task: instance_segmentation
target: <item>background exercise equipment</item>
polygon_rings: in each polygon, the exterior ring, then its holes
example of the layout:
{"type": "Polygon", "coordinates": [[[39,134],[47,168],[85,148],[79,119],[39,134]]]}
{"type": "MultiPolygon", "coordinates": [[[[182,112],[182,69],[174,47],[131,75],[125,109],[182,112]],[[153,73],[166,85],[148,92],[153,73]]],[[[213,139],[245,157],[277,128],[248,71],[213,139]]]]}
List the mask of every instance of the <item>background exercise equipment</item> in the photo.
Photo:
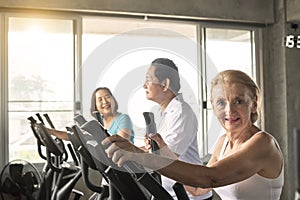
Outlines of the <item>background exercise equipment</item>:
{"type": "Polygon", "coordinates": [[[0,187],[1,199],[5,200],[20,199],[36,200],[39,196],[41,181],[41,177],[38,171],[35,166],[28,162],[24,160],[15,160],[7,163],[2,170],[0,176],[0,187]]]}
{"type": "MultiPolygon", "coordinates": [[[[75,164],[67,163],[68,153],[62,140],[53,137],[48,131],[46,127],[40,114],[36,114],[40,122],[37,122],[32,116],[28,118],[33,132],[37,140],[39,152],[42,158],[46,160],[46,163],[43,170],[41,174],[42,180],[38,199],[49,200],[57,200],[68,199],[71,194],[74,193],[74,199],[79,199],[83,195],[80,191],[74,190],[75,185],[82,175],[81,170],[76,164],[77,157],[76,157],[74,152],[70,154],[73,158],[75,164]],[[42,154],[42,147],[45,147],[46,155],[42,154]]],[[[48,115],[43,115],[52,128],[54,127],[48,115]]],[[[69,145],[69,152],[74,151],[69,145]]]]}

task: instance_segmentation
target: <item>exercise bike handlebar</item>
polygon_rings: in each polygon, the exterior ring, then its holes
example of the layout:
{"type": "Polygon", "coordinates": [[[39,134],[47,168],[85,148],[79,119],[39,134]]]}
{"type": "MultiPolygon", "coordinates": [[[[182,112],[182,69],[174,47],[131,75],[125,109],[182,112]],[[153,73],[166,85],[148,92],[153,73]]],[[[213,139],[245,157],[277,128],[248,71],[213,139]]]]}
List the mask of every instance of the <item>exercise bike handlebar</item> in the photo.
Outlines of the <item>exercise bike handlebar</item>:
{"type": "Polygon", "coordinates": [[[104,126],[104,123],[100,112],[98,111],[93,111],[93,114],[94,116],[101,125],[104,126]]]}
{"type": "Polygon", "coordinates": [[[151,149],[152,153],[157,153],[158,149],[159,151],[159,147],[158,145],[155,141],[151,139],[150,138],[149,135],[150,133],[155,134],[157,133],[156,124],[155,125],[154,114],[151,112],[143,112],[143,114],[146,124],[146,137],[150,139],[150,140],[151,145],[151,149]]]}
{"type": "Polygon", "coordinates": [[[39,134],[41,141],[49,151],[51,153],[52,153],[57,156],[61,156],[64,152],[63,149],[54,139],[43,124],[41,123],[36,123],[34,126],[35,131],[39,134]]]}
{"type": "Polygon", "coordinates": [[[52,121],[47,113],[43,114],[43,115],[48,123],[52,129],[55,129],[55,127],[52,121]]]}
{"type": "MultiPolygon", "coordinates": [[[[145,119],[146,125],[146,135],[149,139],[149,134],[151,133],[156,135],[157,131],[154,116],[155,115],[151,112],[143,112],[143,115],[145,119]]],[[[189,198],[182,184],[178,182],[176,182],[172,187],[176,195],[179,200],[189,200],[189,198]]],[[[159,147],[157,143],[154,140],[150,139],[151,145],[151,151],[156,154],[158,153],[159,147]]],[[[160,177],[157,178],[160,179],[160,177]]],[[[160,175],[155,175],[158,176],[160,175]]]]}
{"type": "MultiPolygon", "coordinates": [[[[68,159],[68,153],[66,151],[65,146],[62,140],[63,139],[57,138],[55,138],[55,142],[56,140],[57,142],[61,147],[62,148],[64,153],[62,157],[61,155],[61,160],[63,161],[67,161],[68,159]]],[[[45,118],[47,122],[52,129],[56,129],[55,128],[52,122],[52,121],[47,113],[43,114],[43,115],[45,118]]],[[[41,122],[42,124],[46,126],[40,114],[38,113],[36,113],[36,115],[41,122]]]]}
{"type": "Polygon", "coordinates": [[[39,135],[35,130],[34,125],[37,123],[35,119],[32,116],[27,118],[30,122],[30,126],[33,133],[37,141],[38,153],[41,158],[45,160],[47,160],[47,158],[44,154],[43,156],[42,150],[42,146],[45,146],[41,140],[40,136],[39,135]]]}

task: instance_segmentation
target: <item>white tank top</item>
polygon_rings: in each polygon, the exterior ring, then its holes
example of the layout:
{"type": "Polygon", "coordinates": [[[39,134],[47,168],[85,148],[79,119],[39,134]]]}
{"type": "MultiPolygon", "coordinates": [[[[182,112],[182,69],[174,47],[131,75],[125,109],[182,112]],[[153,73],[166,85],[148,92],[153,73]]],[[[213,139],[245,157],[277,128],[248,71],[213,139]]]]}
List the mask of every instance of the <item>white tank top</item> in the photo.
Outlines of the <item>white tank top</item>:
{"type": "MultiPolygon", "coordinates": [[[[283,185],[284,181],[284,167],[282,167],[281,173],[277,178],[273,179],[266,178],[256,174],[252,176],[245,180],[232,184],[225,186],[219,187],[214,189],[219,196],[220,196],[222,200],[279,200],[283,185]]],[[[223,158],[223,154],[228,143],[228,139],[226,136],[218,159],[220,160],[223,158]]],[[[278,142],[274,139],[279,149],[278,142]]],[[[262,132],[258,132],[257,134],[262,132]]]]}

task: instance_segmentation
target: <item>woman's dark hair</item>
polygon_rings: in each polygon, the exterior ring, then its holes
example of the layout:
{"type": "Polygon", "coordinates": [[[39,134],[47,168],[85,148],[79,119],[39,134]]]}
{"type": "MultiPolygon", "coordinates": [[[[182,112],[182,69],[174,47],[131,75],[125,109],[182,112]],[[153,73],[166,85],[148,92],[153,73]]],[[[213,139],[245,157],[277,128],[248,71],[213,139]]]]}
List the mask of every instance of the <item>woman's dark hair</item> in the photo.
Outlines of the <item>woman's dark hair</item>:
{"type": "Polygon", "coordinates": [[[168,78],[169,78],[170,82],[170,88],[173,93],[174,91],[174,94],[177,94],[180,89],[181,85],[180,84],[180,80],[177,66],[175,64],[173,61],[167,58],[157,58],[150,64],[155,67],[155,71],[154,73],[156,77],[159,81],[161,83],[168,78]]]}
{"type": "Polygon", "coordinates": [[[113,106],[112,105],[113,111],[112,109],[113,114],[116,114],[118,109],[118,104],[115,98],[109,88],[105,87],[99,87],[97,88],[96,88],[92,94],[91,99],[90,113],[93,117],[94,115],[93,111],[99,111],[97,110],[96,101],[96,93],[100,90],[106,90],[108,92],[112,99],[112,102],[111,102],[113,106]]]}

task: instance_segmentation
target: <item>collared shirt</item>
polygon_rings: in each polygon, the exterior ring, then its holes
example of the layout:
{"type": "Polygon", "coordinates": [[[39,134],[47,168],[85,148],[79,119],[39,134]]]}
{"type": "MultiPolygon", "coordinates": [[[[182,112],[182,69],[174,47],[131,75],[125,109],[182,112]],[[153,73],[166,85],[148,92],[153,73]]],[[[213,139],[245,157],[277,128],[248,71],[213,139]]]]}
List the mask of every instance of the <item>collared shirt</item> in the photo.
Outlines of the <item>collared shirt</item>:
{"type": "MultiPolygon", "coordinates": [[[[172,151],[178,155],[178,159],[187,162],[195,164],[202,164],[202,163],[199,157],[198,148],[197,136],[198,128],[198,123],[197,118],[191,107],[183,100],[182,94],[178,94],[177,96],[173,98],[161,115],[161,119],[159,121],[157,129],[166,143],[172,151]]],[[[172,188],[175,181],[166,177],[162,176],[162,183],[165,189],[176,199],[176,195],[172,188]]],[[[202,196],[192,197],[194,196],[189,195],[190,199],[204,199],[209,197],[213,194],[209,193],[202,196]]]]}

